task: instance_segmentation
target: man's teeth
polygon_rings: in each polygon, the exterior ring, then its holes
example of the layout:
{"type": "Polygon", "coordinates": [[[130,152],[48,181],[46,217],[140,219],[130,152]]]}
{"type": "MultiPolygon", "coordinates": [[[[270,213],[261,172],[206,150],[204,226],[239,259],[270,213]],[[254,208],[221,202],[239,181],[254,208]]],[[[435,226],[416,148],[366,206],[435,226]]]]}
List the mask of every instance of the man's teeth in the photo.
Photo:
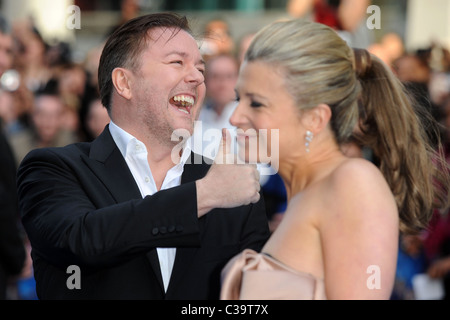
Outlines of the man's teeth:
{"type": "Polygon", "coordinates": [[[189,113],[186,109],[178,108],[178,110],[184,113],[189,114],[189,113]]]}
{"type": "Polygon", "coordinates": [[[188,105],[191,106],[194,104],[194,98],[190,97],[191,96],[180,95],[178,96],[176,96],[173,98],[175,102],[182,102],[180,103],[184,106],[188,105]]]}

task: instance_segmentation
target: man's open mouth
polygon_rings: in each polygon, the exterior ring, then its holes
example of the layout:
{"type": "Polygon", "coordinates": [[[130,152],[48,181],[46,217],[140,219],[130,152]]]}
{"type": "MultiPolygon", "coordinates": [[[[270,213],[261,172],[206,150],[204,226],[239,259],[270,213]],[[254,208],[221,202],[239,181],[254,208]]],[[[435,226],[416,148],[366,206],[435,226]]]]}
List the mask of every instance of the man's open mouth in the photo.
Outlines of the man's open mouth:
{"type": "Polygon", "coordinates": [[[174,106],[181,112],[188,114],[190,114],[191,109],[193,106],[195,102],[195,98],[193,97],[194,96],[181,94],[182,95],[177,95],[171,98],[169,102],[174,106]]]}

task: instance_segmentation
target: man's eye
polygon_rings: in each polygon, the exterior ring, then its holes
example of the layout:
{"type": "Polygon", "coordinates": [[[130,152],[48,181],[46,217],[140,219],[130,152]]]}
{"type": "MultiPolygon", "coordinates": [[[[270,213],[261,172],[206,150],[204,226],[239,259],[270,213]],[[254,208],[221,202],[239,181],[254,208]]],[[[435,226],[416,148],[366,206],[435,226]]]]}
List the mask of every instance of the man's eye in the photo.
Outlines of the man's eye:
{"type": "Polygon", "coordinates": [[[171,63],[175,64],[179,64],[182,65],[183,62],[180,60],[174,60],[176,61],[172,61],[171,63]]]}

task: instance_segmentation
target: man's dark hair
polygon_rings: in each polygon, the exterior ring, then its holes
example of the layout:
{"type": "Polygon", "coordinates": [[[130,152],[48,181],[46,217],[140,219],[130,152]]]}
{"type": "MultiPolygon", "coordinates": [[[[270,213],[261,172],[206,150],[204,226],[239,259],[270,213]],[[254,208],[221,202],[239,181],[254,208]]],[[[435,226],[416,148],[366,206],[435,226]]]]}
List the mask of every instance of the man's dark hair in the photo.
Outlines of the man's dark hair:
{"type": "Polygon", "coordinates": [[[157,13],[146,15],[131,19],[114,31],[108,39],[103,49],[99,64],[98,77],[99,90],[102,103],[110,112],[110,101],[113,88],[112,77],[112,72],[115,68],[124,67],[134,69],[138,67],[139,57],[141,53],[146,47],[149,37],[148,32],[155,28],[173,28],[176,30],[183,30],[192,34],[187,18],[174,13],[157,13]]]}

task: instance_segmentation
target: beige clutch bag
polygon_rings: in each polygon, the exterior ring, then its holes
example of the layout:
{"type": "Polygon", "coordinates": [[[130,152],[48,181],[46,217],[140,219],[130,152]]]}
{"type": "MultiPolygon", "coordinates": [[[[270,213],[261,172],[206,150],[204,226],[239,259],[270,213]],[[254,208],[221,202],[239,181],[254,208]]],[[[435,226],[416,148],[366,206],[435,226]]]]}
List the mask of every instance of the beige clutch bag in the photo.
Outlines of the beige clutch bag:
{"type": "Polygon", "coordinates": [[[265,254],[261,254],[247,248],[240,254],[231,259],[222,271],[222,281],[221,300],[311,300],[326,299],[323,281],[317,279],[310,274],[299,272],[290,268],[271,257],[265,254]]]}

